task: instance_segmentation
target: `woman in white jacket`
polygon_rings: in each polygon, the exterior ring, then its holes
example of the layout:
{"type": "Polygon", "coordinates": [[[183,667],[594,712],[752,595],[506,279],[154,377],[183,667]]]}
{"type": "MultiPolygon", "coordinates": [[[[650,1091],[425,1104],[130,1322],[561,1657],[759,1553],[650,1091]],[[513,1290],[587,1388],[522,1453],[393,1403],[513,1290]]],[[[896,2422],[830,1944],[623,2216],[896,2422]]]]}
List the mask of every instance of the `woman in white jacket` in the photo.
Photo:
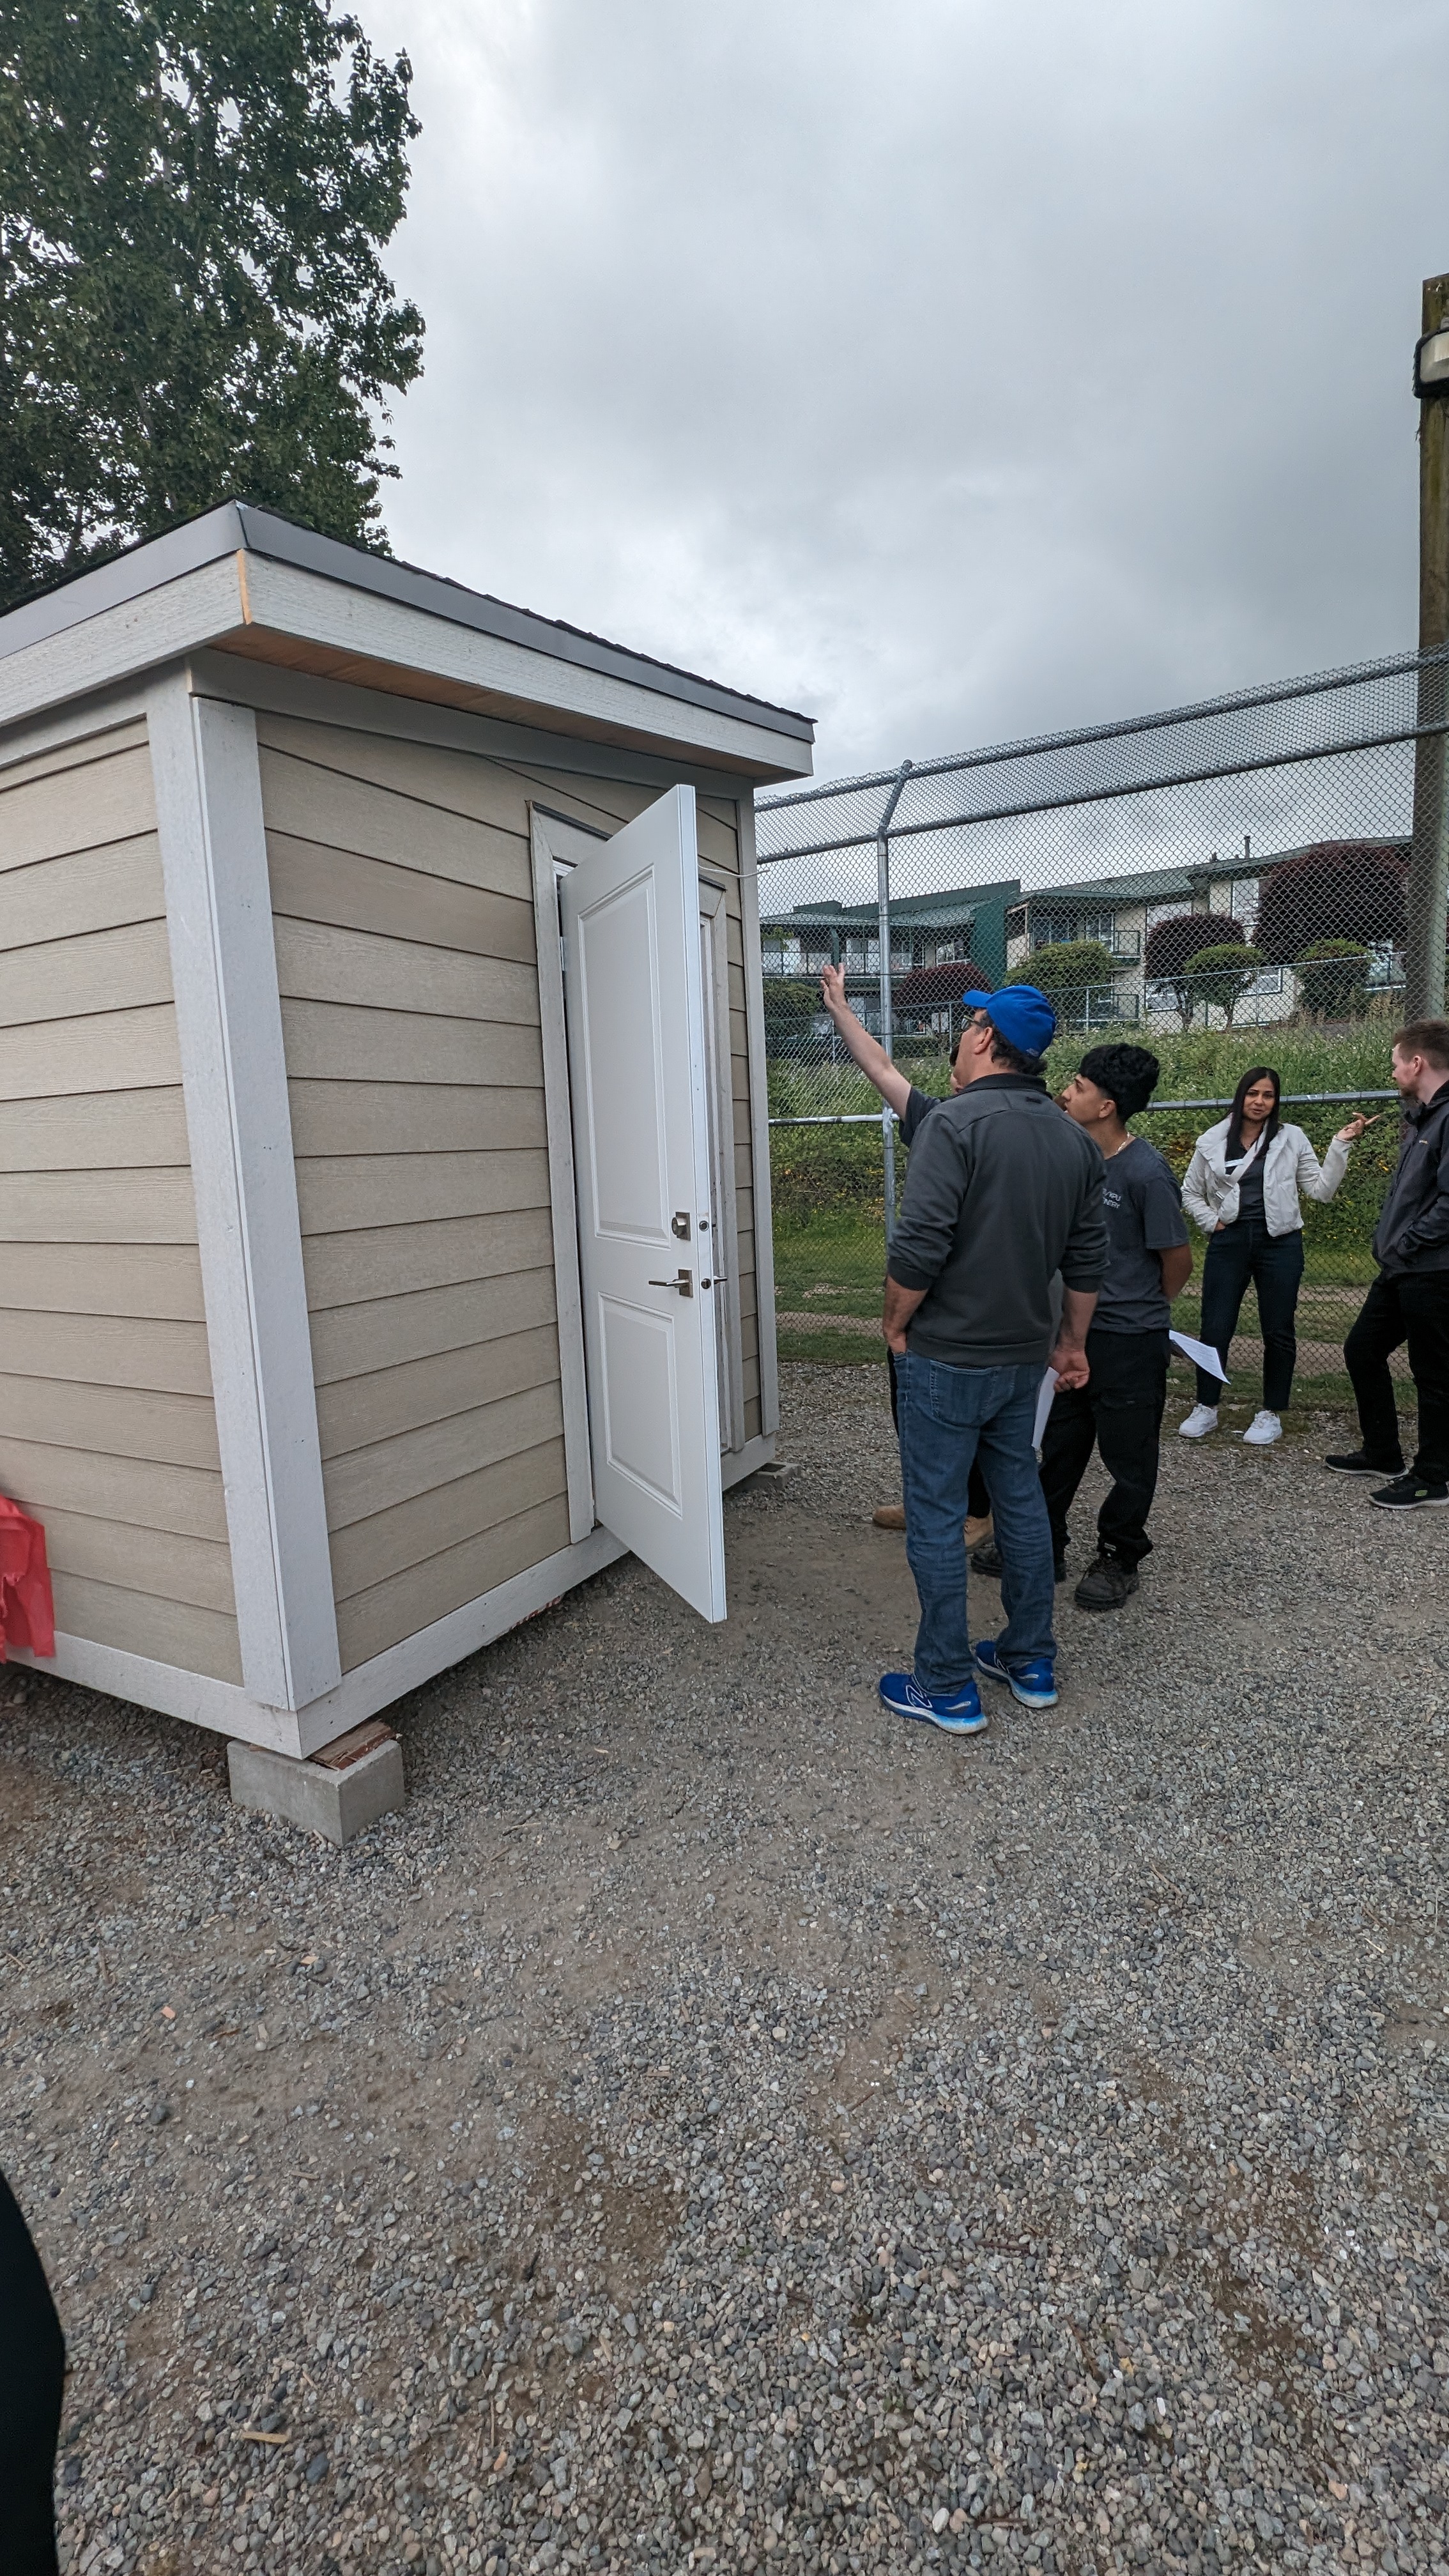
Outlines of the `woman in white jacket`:
{"type": "MultiPolygon", "coordinates": [[[[1263,1405],[1243,1438],[1251,1445],[1268,1445],[1282,1437],[1281,1415],[1290,1399],[1296,1355],[1295,1315],[1304,1262],[1299,1193],[1326,1204],[1340,1188],[1351,1145],[1371,1121],[1359,1115],[1333,1137],[1322,1165],[1304,1132],[1280,1121],[1281,1078],[1273,1068],[1256,1067],[1243,1074],[1227,1117],[1200,1136],[1183,1184],[1183,1207],[1209,1237],[1202,1279],[1201,1336],[1226,1362],[1249,1281],[1256,1289],[1264,1344],[1263,1405]]],[[[1218,1427],[1219,1380],[1199,1369],[1196,1405],[1180,1426],[1181,1436],[1199,1440],[1218,1427]]]]}

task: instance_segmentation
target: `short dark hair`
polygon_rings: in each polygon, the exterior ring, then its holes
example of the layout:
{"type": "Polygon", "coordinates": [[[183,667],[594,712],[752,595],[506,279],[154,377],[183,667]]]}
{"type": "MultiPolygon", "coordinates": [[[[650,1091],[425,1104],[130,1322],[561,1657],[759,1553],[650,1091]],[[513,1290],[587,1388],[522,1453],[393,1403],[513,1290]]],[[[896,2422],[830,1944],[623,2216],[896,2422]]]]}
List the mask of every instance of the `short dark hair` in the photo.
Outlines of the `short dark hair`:
{"type": "Polygon", "coordinates": [[[1012,1044],[989,1022],[992,1040],[991,1051],[993,1060],[1005,1069],[1024,1076],[1039,1078],[1044,1070],[1045,1058],[1040,1055],[1027,1053],[1012,1044]]]}
{"type": "Polygon", "coordinates": [[[1078,1072],[1112,1099],[1119,1118],[1125,1121],[1145,1107],[1160,1077],[1160,1061],[1149,1050],[1129,1043],[1109,1043],[1090,1049],[1081,1061],[1078,1072]]]}
{"type": "Polygon", "coordinates": [[[1442,1018],[1423,1018],[1407,1024],[1396,1032],[1392,1045],[1406,1055],[1420,1055],[1437,1070],[1449,1071],[1449,1022],[1442,1018]]]}

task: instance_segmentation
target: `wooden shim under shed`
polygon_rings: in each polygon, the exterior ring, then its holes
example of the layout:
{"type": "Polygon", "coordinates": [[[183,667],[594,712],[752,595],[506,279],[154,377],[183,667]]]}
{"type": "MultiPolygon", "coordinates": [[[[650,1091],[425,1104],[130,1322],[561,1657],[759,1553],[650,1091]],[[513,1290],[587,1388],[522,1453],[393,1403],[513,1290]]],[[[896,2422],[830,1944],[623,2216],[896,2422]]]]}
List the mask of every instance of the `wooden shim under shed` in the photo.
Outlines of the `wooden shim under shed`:
{"type": "Polygon", "coordinates": [[[309,1757],[317,1765],[334,1771],[346,1769],[372,1751],[379,1745],[394,1738],[394,1731],[379,1719],[370,1719],[349,1731],[309,1757]]]}

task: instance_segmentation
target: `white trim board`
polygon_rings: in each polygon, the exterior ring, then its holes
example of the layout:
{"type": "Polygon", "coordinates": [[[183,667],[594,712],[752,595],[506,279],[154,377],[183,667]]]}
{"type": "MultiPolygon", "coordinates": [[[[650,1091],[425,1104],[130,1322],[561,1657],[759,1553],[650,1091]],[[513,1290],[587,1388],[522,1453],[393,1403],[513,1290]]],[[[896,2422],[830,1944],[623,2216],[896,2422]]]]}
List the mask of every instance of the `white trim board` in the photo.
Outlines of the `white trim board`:
{"type": "MultiPolygon", "coordinates": [[[[306,1756],[513,1629],[629,1552],[601,1526],[583,1542],[551,1556],[348,1673],[333,1690],[298,1712],[258,1704],[242,1687],[58,1632],[55,1657],[41,1657],[26,1649],[11,1648],[11,1662],[287,1755],[306,1756]]],[[[775,1439],[759,1435],[721,1464],[727,1490],[774,1460],[775,1439]]]]}
{"type": "Polygon", "coordinates": [[[147,705],[145,689],[128,683],[70,704],[51,716],[30,718],[0,732],[0,784],[6,769],[103,734],[144,718],[147,705]]]}
{"type": "Polygon", "coordinates": [[[250,1699],[280,1710],[300,1708],[333,1686],[340,1674],[272,921],[255,718],[250,710],[191,698],[184,672],[157,683],[147,699],[151,752],[214,1395],[245,1690],[250,1699]]]}
{"type": "Polygon", "coordinates": [[[192,691],[266,712],[485,757],[504,765],[541,766],[586,777],[613,778],[666,790],[679,783],[693,784],[699,794],[732,803],[740,796],[740,772],[715,770],[669,756],[444,705],[436,701],[389,693],[354,683],[326,679],[219,648],[199,650],[190,657],[192,691]]]}
{"type": "Polygon", "coordinates": [[[587,1391],[570,1086],[556,873],[608,838],[530,806],[530,832],[552,1230],[570,1535],[575,1544],[587,1538],[594,1526],[595,1514],[587,1391]]]}
{"type": "Polygon", "coordinates": [[[741,795],[737,805],[749,1073],[755,1233],[757,1327],[762,1431],[769,1435],[778,1431],[780,1414],[772,1219],[769,1105],[756,842],[753,797],[741,795]]]}

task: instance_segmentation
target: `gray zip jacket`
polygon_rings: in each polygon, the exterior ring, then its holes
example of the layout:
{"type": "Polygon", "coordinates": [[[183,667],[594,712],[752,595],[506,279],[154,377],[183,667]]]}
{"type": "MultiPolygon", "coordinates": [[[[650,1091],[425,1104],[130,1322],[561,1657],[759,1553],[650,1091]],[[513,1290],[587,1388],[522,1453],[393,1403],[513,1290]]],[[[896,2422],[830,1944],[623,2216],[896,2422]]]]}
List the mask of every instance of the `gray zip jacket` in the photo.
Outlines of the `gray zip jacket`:
{"type": "Polygon", "coordinates": [[[1058,1269],[1067,1290],[1098,1290],[1107,1264],[1107,1236],[1102,1204],[1104,1165],[1098,1146],[1049,1099],[1044,1081],[1007,1072],[984,1077],[931,1112],[912,1147],[900,1219],[889,1252],[889,1274],[901,1287],[928,1291],[906,1332],[911,1355],[977,1369],[1045,1364],[1056,1335],[1049,1288],[1058,1269]]]}
{"type": "Polygon", "coordinates": [[[1389,1276],[1449,1271],[1449,1081],[1448,1077],[1427,1103],[1415,1101],[1406,1109],[1400,1157],[1371,1243],[1379,1267],[1389,1276]]]}

